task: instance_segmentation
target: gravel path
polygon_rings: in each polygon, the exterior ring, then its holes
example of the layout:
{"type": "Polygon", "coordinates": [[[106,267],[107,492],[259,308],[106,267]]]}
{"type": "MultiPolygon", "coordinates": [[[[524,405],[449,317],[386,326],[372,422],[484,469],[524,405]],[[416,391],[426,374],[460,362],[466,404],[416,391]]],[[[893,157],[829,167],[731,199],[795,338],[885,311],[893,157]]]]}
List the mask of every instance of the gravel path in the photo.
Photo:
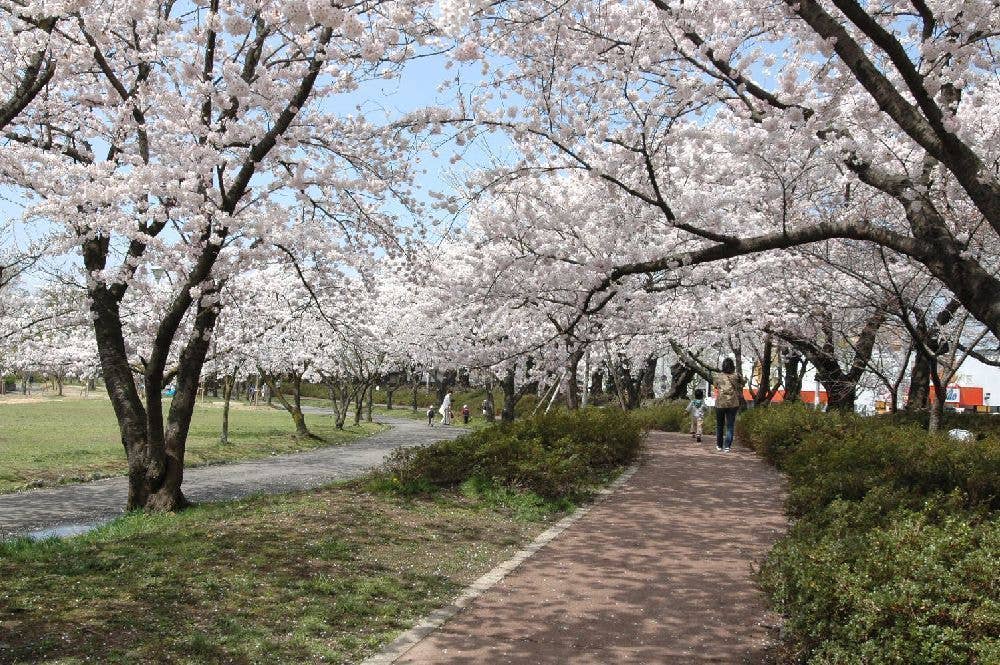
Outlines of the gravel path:
{"type": "MultiPolygon", "coordinates": [[[[258,493],[273,494],[312,488],[334,481],[358,476],[381,463],[392,450],[399,447],[425,444],[460,435],[465,429],[437,426],[432,428],[418,420],[384,417],[379,420],[392,428],[350,444],[238,463],[186,469],[183,487],[186,497],[195,503],[230,500],[258,493]]],[[[68,535],[79,532],[122,514],[127,496],[127,478],[117,477],[93,482],[0,495],[0,538],[24,534],[45,535],[68,535]]],[[[322,414],[330,411],[306,407],[304,411],[322,414]]]]}
{"type": "Polygon", "coordinates": [[[752,568],[787,525],[782,510],[784,482],[780,474],[747,451],[715,452],[714,438],[698,445],[685,435],[652,433],[644,462],[622,488],[595,507],[447,623],[402,654],[396,665],[609,664],[622,663],[650,664],[711,662],[732,664],[769,662],[773,619],[766,614],[762,594],[752,581],[752,568]]]}

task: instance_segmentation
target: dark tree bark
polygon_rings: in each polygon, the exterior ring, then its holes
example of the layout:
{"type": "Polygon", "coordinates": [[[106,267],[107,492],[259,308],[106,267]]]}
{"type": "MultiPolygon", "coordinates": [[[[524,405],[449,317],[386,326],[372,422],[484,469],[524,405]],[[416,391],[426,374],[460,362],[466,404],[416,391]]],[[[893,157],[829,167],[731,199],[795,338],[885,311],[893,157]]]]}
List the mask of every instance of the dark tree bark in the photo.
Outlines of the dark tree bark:
{"type": "Polygon", "coordinates": [[[304,415],[301,408],[301,391],[302,373],[295,372],[288,375],[292,385],[292,397],[291,401],[279,390],[273,375],[263,373],[271,393],[288,412],[292,418],[295,428],[295,437],[300,438],[320,439],[308,429],[304,415]]]}
{"type": "Polygon", "coordinates": [[[564,378],[567,383],[566,398],[566,405],[571,410],[577,410],[580,406],[580,394],[577,376],[579,365],[583,357],[584,352],[583,349],[577,349],[570,353],[565,364],[565,371],[564,378]]]}
{"type": "Polygon", "coordinates": [[[878,308],[866,321],[854,345],[854,355],[847,370],[843,369],[836,355],[832,320],[829,313],[824,313],[821,323],[822,335],[823,339],[820,343],[780,331],[773,332],[801,352],[816,369],[817,378],[827,390],[829,410],[854,411],[857,385],[871,358],[878,331],[887,318],[883,308],[878,308]]]}
{"type": "Polygon", "coordinates": [[[783,400],[786,402],[797,402],[801,400],[801,393],[803,381],[808,364],[808,361],[797,352],[792,351],[787,353],[784,361],[783,380],[785,390],[783,400]]]}
{"type": "Polygon", "coordinates": [[[610,363],[609,373],[619,395],[619,400],[624,410],[632,410],[640,406],[647,384],[655,373],[656,358],[644,360],[638,374],[633,374],[630,360],[620,355],[610,363]]]}
{"type": "Polygon", "coordinates": [[[500,384],[504,399],[501,408],[501,421],[506,422],[512,422],[515,418],[515,408],[518,402],[527,394],[537,392],[538,386],[537,381],[530,382],[523,385],[518,388],[515,385],[516,372],[514,368],[509,368],[501,379],[500,384]]]}
{"type": "Polygon", "coordinates": [[[777,380],[772,383],[771,378],[774,349],[772,333],[766,333],[763,350],[760,360],[760,381],[756,389],[751,388],[752,399],[755,407],[769,404],[774,398],[782,383],[780,368],[778,373],[777,380]]]}
{"type": "Polygon", "coordinates": [[[485,392],[483,412],[484,417],[487,422],[495,422],[496,418],[494,402],[493,387],[493,375],[491,370],[487,376],[485,383],[485,392]]]}
{"type": "Polygon", "coordinates": [[[657,356],[650,356],[645,362],[645,366],[642,373],[640,396],[641,400],[654,399],[655,376],[658,360],[657,356]]]}
{"type": "Polygon", "coordinates": [[[229,420],[231,400],[234,388],[234,375],[225,374],[223,382],[223,396],[224,402],[222,418],[222,428],[220,436],[220,444],[229,444],[229,420]]]}
{"type": "Polygon", "coordinates": [[[697,376],[696,371],[683,362],[678,361],[671,364],[670,368],[671,382],[671,387],[669,392],[666,397],[671,400],[678,400],[686,398],[688,394],[691,381],[697,376]]]}
{"type": "Polygon", "coordinates": [[[451,369],[445,371],[443,377],[438,381],[436,390],[437,404],[441,404],[448,391],[451,390],[455,383],[458,374],[456,370],[451,369]]]}
{"type": "Polygon", "coordinates": [[[592,372],[590,379],[590,395],[594,398],[603,396],[605,392],[604,377],[604,372],[599,368],[592,372]]]}
{"type": "Polygon", "coordinates": [[[910,381],[905,410],[911,412],[928,410],[929,406],[931,375],[931,362],[924,353],[916,353],[912,362],[910,381]]]}

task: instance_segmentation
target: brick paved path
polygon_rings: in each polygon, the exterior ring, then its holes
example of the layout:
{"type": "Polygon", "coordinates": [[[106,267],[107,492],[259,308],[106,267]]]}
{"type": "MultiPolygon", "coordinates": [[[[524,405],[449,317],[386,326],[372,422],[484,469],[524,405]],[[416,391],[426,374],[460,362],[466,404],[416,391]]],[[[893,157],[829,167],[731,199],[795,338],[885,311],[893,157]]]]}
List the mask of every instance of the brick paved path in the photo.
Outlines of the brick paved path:
{"type": "MultiPolygon", "coordinates": [[[[424,422],[403,418],[379,418],[383,422],[391,425],[391,429],[349,444],[237,463],[185,469],[183,489],[188,499],[195,502],[231,500],[257,493],[272,494],[312,488],[334,481],[354,477],[379,464],[397,447],[422,444],[456,436],[466,430],[455,427],[428,427],[424,422]]],[[[43,530],[64,529],[101,523],[121,514],[127,498],[127,478],[117,477],[92,482],[0,495],[0,538],[43,530]]],[[[326,410],[305,407],[310,413],[323,414],[326,410]]]]}
{"type": "Polygon", "coordinates": [[[616,663],[768,663],[768,646],[774,632],[761,595],[751,580],[752,568],[784,528],[782,477],[746,450],[716,453],[713,440],[697,445],[684,435],[653,433],[649,439],[649,451],[637,473],[621,488],[449,622],[416,645],[395,662],[408,665],[533,663],[611,664],[616,663]]]}

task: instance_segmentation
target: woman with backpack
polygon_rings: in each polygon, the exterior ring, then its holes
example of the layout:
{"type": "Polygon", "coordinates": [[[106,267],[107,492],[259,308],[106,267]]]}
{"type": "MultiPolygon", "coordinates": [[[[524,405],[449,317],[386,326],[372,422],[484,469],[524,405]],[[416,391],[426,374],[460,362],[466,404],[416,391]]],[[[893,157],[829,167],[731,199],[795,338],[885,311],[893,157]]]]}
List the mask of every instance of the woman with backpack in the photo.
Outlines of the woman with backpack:
{"type": "Polygon", "coordinates": [[[740,405],[740,398],[743,386],[743,379],[736,372],[734,360],[727,358],[722,362],[722,374],[717,379],[718,394],[715,405],[716,421],[717,451],[729,452],[731,448],[734,434],[735,419],[740,405]]]}

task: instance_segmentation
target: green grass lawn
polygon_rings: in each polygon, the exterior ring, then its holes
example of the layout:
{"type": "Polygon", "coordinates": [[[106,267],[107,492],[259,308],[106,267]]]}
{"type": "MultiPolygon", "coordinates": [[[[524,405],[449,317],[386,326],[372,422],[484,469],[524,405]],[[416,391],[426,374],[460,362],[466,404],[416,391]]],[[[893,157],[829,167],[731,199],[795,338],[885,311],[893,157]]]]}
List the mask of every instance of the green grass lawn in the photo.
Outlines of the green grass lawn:
{"type": "Polygon", "coordinates": [[[370,490],[363,480],[314,491],[201,506],[174,515],[128,515],[91,533],[66,540],[0,542],[0,662],[117,663],[171,662],[175,663],[356,662],[442,604],[560,516],[558,512],[517,518],[514,512],[460,492],[440,493],[433,498],[407,499],[370,490]]]}
{"type": "MultiPolygon", "coordinates": [[[[126,473],[127,467],[116,420],[110,402],[105,399],[42,398],[28,402],[0,399],[0,494],[31,486],[44,486],[126,473]]],[[[337,431],[329,417],[306,414],[307,425],[323,440],[296,440],[292,435],[294,429],[290,416],[283,410],[235,404],[230,414],[230,444],[219,444],[222,416],[221,401],[198,402],[192,422],[186,449],[186,465],[191,466],[228,462],[345,443],[382,429],[380,425],[367,423],[337,431]]]]}

